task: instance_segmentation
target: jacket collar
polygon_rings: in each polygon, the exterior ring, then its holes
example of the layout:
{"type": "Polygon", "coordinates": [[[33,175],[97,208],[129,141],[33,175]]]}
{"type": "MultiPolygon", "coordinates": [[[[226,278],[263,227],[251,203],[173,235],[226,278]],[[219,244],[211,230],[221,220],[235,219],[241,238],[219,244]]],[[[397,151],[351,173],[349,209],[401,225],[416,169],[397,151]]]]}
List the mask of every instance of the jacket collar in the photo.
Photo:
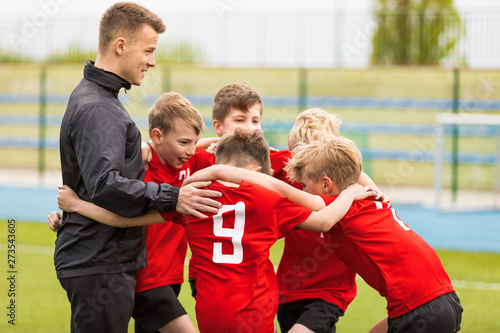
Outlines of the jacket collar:
{"type": "Polygon", "coordinates": [[[131,88],[131,84],[119,76],[112,72],[106,71],[102,69],[94,66],[95,62],[88,60],[86,63],[84,70],[84,77],[89,80],[99,85],[109,89],[117,94],[122,87],[128,90],[131,88]]]}

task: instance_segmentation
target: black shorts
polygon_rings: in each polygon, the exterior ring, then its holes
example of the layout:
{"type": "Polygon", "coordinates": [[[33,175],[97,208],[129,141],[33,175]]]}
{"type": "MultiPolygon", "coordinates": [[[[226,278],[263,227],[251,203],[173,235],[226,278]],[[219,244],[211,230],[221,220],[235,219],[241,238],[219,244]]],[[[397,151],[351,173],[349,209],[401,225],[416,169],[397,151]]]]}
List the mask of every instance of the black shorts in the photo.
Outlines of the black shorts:
{"type": "Polygon", "coordinates": [[[279,305],[277,315],[281,330],[284,333],[289,331],[296,323],[301,324],[313,331],[319,333],[334,333],[336,330],[335,324],[344,313],[339,307],[322,299],[306,299],[279,305]]]}
{"type": "Polygon", "coordinates": [[[134,300],[136,280],[136,271],[129,272],[100,274],[79,277],[59,279],[60,283],[67,293],[68,298],[71,304],[71,333],[92,332],[115,333],[127,332],[129,323],[134,307],[134,300]]]}
{"type": "MultiPolygon", "coordinates": [[[[135,333],[148,333],[157,332],[157,330],[172,320],[187,313],[177,298],[176,291],[171,287],[173,286],[161,286],[135,295],[135,305],[132,317],[133,316],[135,320],[135,333]]],[[[174,288],[179,285],[173,285],[174,288]]]]}
{"type": "Polygon", "coordinates": [[[196,278],[190,278],[189,281],[191,288],[191,293],[192,297],[196,299],[197,292],[196,285],[196,278]]]}
{"type": "Polygon", "coordinates": [[[442,295],[431,301],[426,303],[403,315],[395,318],[388,318],[388,333],[396,333],[400,332],[411,333],[454,333],[459,331],[463,310],[458,297],[455,292],[442,295]]]}

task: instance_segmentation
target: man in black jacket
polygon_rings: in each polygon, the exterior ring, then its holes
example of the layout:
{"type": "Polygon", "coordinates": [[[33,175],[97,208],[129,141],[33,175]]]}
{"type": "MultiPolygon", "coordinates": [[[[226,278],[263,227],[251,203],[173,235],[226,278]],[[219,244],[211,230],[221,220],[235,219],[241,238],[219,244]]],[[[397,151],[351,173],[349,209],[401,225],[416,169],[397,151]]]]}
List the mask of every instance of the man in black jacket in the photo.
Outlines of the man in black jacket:
{"type": "MultiPolygon", "coordinates": [[[[95,63],[88,61],[84,69],[84,77],[72,93],[61,125],[60,140],[61,163],[63,183],[68,185],[83,199],[94,203],[122,216],[131,217],[142,215],[152,208],[161,211],[172,210],[200,217],[205,212],[216,213],[220,204],[209,198],[221,196],[218,192],[200,190],[208,184],[176,188],[166,184],[143,183],[144,169],[141,153],[141,134],[118,98],[120,88],[130,89],[132,85],[140,85],[148,68],[155,66],[154,52],[158,42],[158,34],[164,32],[165,26],[158,16],[142,6],[132,3],[122,2],[110,7],[104,14],[100,22],[98,55],[95,63]]],[[[110,227],[74,213],[64,213],[62,223],[58,231],[54,258],[58,279],[66,291],[71,304],[71,332],[126,332],[133,308],[136,270],[146,266],[145,228],[139,227],[121,229],[110,227]]]]}

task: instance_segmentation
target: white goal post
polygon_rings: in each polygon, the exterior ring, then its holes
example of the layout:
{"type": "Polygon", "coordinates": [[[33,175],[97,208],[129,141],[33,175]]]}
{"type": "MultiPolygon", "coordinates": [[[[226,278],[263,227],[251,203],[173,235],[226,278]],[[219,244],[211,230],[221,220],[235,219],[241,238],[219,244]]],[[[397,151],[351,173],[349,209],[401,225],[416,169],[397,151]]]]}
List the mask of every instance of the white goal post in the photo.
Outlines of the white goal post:
{"type": "MultiPolygon", "coordinates": [[[[462,113],[438,113],[436,117],[436,124],[435,141],[436,145],[435,152],[434,179],[434,203],[437,210],[442,210],[443,206],[441,198],[442,194],[442,177],[444,157],[445,126],[450,125],[456,125],[461,126],[465,125],[494,126],[500,126],[500,114],[462,113]]],[[[498,201],[500,189],[500,136],[497,136],[496,145],[496,156],[494,164],[493,195],[493,208],[500,209],[498,201]]],[[[452,202],[448,208],[456,210],[461,208],[452,202]]]]}

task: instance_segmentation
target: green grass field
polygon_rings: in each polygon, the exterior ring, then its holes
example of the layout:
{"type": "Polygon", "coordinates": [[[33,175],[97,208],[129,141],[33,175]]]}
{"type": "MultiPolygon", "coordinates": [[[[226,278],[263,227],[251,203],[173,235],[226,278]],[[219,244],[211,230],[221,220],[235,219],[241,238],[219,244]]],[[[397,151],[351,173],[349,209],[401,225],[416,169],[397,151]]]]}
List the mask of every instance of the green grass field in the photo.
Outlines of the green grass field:
{"type": "MultiPolygon", "coordinates": [[[[25,332],[50,333],[69,332],[69,303],[63,290],[57,280],[53,264],[53,251],[55,236],[45,224],[36,223],[16,222],[16,251],[15,298],[8,297],[8,293],[10,288],[7,252],[8,226],[6,220],[0,222],[0,255],[2,259],[0,265],[0,307],[1,311],[0,332],[25,332]],[[11,299],[15,299],[16,309],[15,326],[8,323],[8,305],[11,299]]],[[[459,252],[455,251],[438,251],[445,267],[453,282],[464,307],[462,326],[462,332],[475,333],[500,333],[500,324],[497,317],[500,312],[500,254],[459,252]]],[[[372,289],[365,284],[362,280],[358,280],[358,295],[349,308],[344,317],[340,319],[337,332],[365,332],[385,315],[385,301],[372,289]]],[[[180,299],[194,322],[194,301],[190,294],[189,285],[184,283],[180,299]]],[[[272,259],[275,264],[279,262],[283,241],[278,241],[271,251],[272,259]]],[[[129,332],[133,332],[133,326],[131,322],[129,332]]]]}

